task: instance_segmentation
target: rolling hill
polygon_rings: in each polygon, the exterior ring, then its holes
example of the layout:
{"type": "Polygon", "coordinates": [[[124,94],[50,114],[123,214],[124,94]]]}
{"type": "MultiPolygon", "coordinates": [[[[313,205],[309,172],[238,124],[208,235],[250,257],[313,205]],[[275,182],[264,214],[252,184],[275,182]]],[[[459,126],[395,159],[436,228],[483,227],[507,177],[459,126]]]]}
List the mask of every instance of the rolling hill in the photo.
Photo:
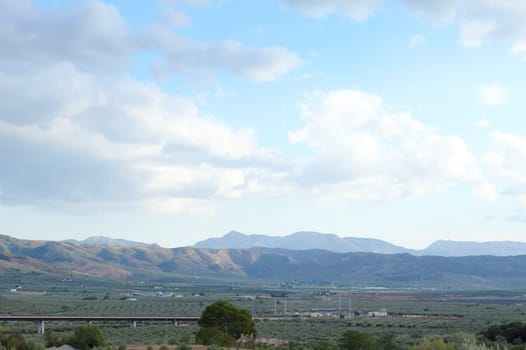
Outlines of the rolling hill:
{"type": "Polygon", "coordinates": [[[242,279],[248,281],[292,281],[314,283],[332,283],[359,286],[408,287],[414,288],[427,287],[465,289],[492,289],[523,288],[526,284],[526,256],[497,257],[493,256],[452,257],[418,256],[407,254],[339,253],[322,250],[290,250],[275,248],[231,249],[212,249],[185,247],[171,249],[151,246],[135,247],[121,246],[89,245],[67,242],[35,241],[21,240],[6,236],[0,236],[0,274],[26,273],[31,272],[42,274],[63,274],[116,279],[132,278],[140,276],[163,279],[200,276],[210,279],[242,279]]]}

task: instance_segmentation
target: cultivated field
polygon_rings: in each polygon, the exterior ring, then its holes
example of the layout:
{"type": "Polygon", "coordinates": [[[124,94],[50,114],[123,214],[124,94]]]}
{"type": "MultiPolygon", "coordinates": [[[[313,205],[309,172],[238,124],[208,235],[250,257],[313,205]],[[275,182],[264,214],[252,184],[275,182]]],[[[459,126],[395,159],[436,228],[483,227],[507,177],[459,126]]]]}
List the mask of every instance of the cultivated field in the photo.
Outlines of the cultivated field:
{"type": "MultiPolygon", "coordinates": [[[[32,278],[22,278],[5,282],[0,297],[0,315],[26,315],[113,316],[199,316],[206,306],[218,300],[227,300],[250,311],[258,320],[257,328],[260,336],[299,342],[322,341],[334,342],[347,330],[351,329],[379,335],[389,333],[394,334],[406,344],[416,343],[424,337],[449,337],[461,332],[476,334],[491,325],[526,319],[526,297],[522,291],[469,292],[463,291],[411,290],[396,290],[322,286],[308,286],[294,287],[284,284],[208,284],[198,281],[194,283],[154,283],[142,281],[109,281],[68,278],[35,282],[32,278]]],[[[183,342],[192,343],[198,325],[143,322],[132,328],[124,321],[99,324],[108,342],[112,344],[177,344],[183,342]]],[[[37,324],[25,322],[5,322],[1,325],[5,331],[19,329],[38,341],[37,324]]],[[[46,322],[46,328],[60,335],[69,333],[76,324],[64,322],[46,322]]]]}

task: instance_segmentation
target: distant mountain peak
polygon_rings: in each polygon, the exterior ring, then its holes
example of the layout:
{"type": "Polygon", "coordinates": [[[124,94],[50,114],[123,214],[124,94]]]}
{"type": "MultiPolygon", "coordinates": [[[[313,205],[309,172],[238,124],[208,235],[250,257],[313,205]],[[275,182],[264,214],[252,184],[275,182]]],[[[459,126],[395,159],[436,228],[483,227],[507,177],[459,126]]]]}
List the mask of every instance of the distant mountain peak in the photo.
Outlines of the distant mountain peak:
{"type": "Polygon", "coordinates": [[[247,235],[240,232],[238,231],[232,230],[223,236],[223,238],[229,238],[242,237],[246,237],[247,235]]]}
{"type": "Polygon", "coordinates": [[[83,240],[77,240],[73,239],[62,241],[65,242],[71,242],[80,244],[85,245],[97,245],[118,246],[151,246],[156,247],[160,246],[156,243],[146,243],[117,238],[113,238],[105,236],[91,236],[83,240]]]}
{"type": "Polygon", "coordinates": [[[526,255],[526,243],[522,242],[502,241],[479,242],[469,241],[437,240],[424,249],[416,250],[405,248],[379,239],[355,237],[341,237],[332,233],[323,233],[312,231],[301,231],[283,236],[272,236],[261,234],[252,234],[248,235],[237,231],[230,231],[222,237],[211,238],[195,243],[194,248],[208,248],[225,249],[229,248],[242,249],[248,249],[256,247],[267,248],[277,248],[293,250],[299,250],[320,249],[340,253],[360,252],[386,254],[407,253],[418,256],[430,255],[452,257],[486,255],[505,256],[526,255]]]}
{"type": "Polygon", "coordinates": [[[198,242],[193,246],[196,248],[207,248],[224,249],[228,248],[243,249],[247,249],[256,247],[269,248],[278,248],[296,250],[300,250],[319,249],[342,253],[345,252],[371,252],[387,254],[412,252],[411,250],[377,239],[349,237],[342,238],[333,233],[323,233],[312,231],[300,231],[284,236],[272,236],[260,234],[244,234],[237,231],[230,231],[222,237],[215,238],[211,238],[198,242]]]}

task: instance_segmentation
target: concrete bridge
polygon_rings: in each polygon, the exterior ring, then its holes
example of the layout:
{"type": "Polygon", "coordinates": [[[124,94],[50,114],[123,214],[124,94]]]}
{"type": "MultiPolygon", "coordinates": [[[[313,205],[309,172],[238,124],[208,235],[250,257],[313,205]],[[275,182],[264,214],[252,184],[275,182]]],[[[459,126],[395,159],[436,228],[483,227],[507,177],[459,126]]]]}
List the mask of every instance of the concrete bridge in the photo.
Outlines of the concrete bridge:
{"type": "Polygon", "coordinates": [[[0,322],[5,321],[32,322],[38,323],[38,333],[42,335],[45,331],[45,321],[86,322],[90,324],[97,321],[102,322],[117,321],[129,323],[131,327],[136,327],[137,323],[146,321],[151,322],[171,322],[174,326],[181,322],[187,323],[192,322],[197,322],[200,317],[174,316],[0,316],[0,322]]]}

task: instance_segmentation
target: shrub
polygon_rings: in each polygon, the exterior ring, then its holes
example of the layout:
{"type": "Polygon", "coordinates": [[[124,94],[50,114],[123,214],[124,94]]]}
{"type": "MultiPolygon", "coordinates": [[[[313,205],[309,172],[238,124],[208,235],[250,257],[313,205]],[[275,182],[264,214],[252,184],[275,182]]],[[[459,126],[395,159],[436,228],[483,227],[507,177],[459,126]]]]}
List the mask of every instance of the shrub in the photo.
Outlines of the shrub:
{"type": "Polygon", "coordinates": [[[50,330],[46,330],[44,334],[44,338],[45,346],[48,347],[58,347],[62,345],[63,345],[63,343],[60,339],[55,333],[50,330]]]}
{"type": "Polygon", "coordinates": [[[7,349],[12,350],[10,349],[23,350],[37,350],[37,345],[32,341],[27,341],[19,331],[13,333],[0,339],[0,344],[7,349]]]}
{"type": "Polygon", "coordinates": [[[442,339],[424,339],[422,342],[416,345],[411,348],[413,350],[455,350],[456,348],[455,344],[453,343],[447,343],[442,339]]]}
{"type": "Polygon", "coordinates": [[[372,335],[352,330],[347,331],[340,337],[339,342],[340,348],[346,350],[352,350],[356,349],[367,350],[371,350],[375,349],[374,346],[374,339],[372,335]]]}
{"type": "Polygon", "coordinates": [[[177,348],[177,350],[192,350],[192,347],[189,345],[185,343],[180,344],[177,348]]]}

